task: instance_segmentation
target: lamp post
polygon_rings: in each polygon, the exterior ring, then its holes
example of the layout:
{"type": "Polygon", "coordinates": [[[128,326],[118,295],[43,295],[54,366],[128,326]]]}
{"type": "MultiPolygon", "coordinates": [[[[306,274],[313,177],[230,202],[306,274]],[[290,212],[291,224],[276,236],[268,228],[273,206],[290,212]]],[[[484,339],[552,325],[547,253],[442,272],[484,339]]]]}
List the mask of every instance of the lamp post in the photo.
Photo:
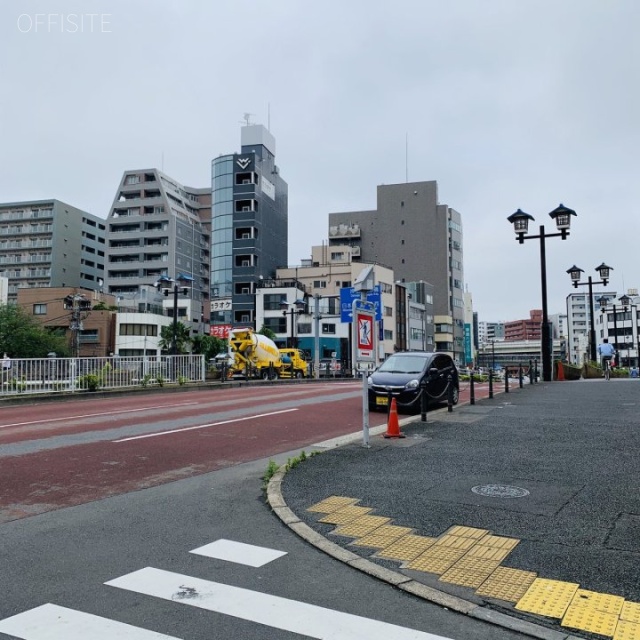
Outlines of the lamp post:
{"type": "Polygon", "coordinates": [[[590,329],[589,334],[590,360],[595,363],[597,359],[596,338],[594,316],[593,285],[600,285],[607,286],[612,268],[603,263],[595,268],[601,279],[600,281],[593,281],[591,276],[588,276],[587,282],[579,282],[583,270],[576,266],[572,266],[567,272],[570,276],[574,288],[583,285],[588,285],[588,290],[590,309],[590,329]]]}
{"type": "Polygon", "coordinates": [[[559,233],[545,233],[544,225],[540,226],[538,235],[526,235],[528,228],[529,220],[534,220],[533,216],[519,209],[506,219],[513,224],[517,242],[523,244],[526,239],[540,239],[540,259],[542,303],[541,349],[543,382],[552,381],[552,355],[551,334],[548,317],[547,296],[546,259],[545,240],[549,237],[561,237],[564,241],[569,234],[571,216],[577,216],[576,212],[560,204],[557,208],[550,212],[549,216],[555,221],[559,233]]]}
{"type": "Polygon", "coordinates": [[[172,315],[173,319],[172,328],[172,332],[171,355],[178,355],[177,339],[178,311],[178,294],[181,289],[184,296],[186,295],[194,280],[191,276],[184,274],[180,274],[174,279],[165,275],[161,276],[155,284],[158,291],[163,291],[164,295],[168,296],[171,291],[173,291],[173,308],[172,315]]]}
{"type": "Polygon", "coordinates": [[[304,300],[296,300],[292,303],[288,303],[284,298],[280,303],[282,310],[283,316],[291,316],[291,331],[290,338],[287,339],[287,347],[292,348],[297,348],[297,342],[295,332],[295,322],[294,318],[299,315],[305,313],[306,304],[304,300]],[[292,309],[287,310],[291,305],[292,309]]]}
{"type": "MultiPolygon", "coordinates": [[[[631,311],[631,347],[634,347],[634,325],[636,329],[637,343],[638,348],[637,355],[637,363],[640,367],[640,334],[637,329],[637,305],[632,303],[632,299],[627,295],[625,294],[619,298],[619,300],[623,307],[623,317],[622,319],[623,323],[627,320],[626,315],[627,311],[631,311]]],[[[627,348],[627,366],[631,368],[631,349],[628,344],[626,333],[626,327],[622,326],[625,331],[625,345],[627,348]]]]}
{"type": "MultiPolygon", "coordinates": [[[[612,306],[613,313],[614,331],[614,339],[613,344],[616,354],[616,366],[619,365],[617,340],[618,338],[617,315],[617,307],[615,303],[612,306]]],[[[608,309],[607,305],[609,301],[609,298],[603,295],[599,300],[601,307],[601,313],[606,314],[608,313],[608,309]]],[[[607,336],[608,334],[608,316],[607,318],[607,336]]]]}

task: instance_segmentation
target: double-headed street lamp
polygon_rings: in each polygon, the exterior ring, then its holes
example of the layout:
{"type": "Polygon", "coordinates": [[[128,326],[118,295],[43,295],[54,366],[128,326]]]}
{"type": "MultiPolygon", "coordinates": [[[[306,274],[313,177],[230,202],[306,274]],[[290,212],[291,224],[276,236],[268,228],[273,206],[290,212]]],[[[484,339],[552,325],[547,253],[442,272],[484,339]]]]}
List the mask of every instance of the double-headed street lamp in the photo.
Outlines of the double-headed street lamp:
{"type": "Polygon", "coordinates": [[[590,329],[589,333],[590,361],[597,362],[596,337],[594,318],[593,284],[607,286],[610,276],[610,271],[614,269],[608,266],[603,262],[601,265],[595,268],[601,279],[600,281],[593,281],[591,276],[588,276],[587,282],[579,282],[581,275],[584,271],[575,265],[566,271],[570,276],[574,288],[583,285],[588,285],[588,290],[590,309],[590,329]]]}
{"type": "Polygon", "coordinates": [[[287,339],[287,347],[292,348],[297,348],[297,342],[295,332],[295,317],[306,312],[306,304],[304,300],[297,299],[292,303],[287,302],[284,298],[280,303],[282,310],[283,316],[291,316],[291,333],[290,338],[287,339]],[[289,310],[288,310],[290,306],[293,307],[289,310]]]}
{"type": "MultiPolygon", "coordinates": [[[[640,333],[638,330],[638,324],[637,305],[632,303],[632,299],[627,295],[625,294],[619,298],[619,302],[623,305],[623,323],[627,320],[626,314],[629,309],[631,312],[631,346],[633,347],[634,339],[633,341],[634,327],[636,332],[637,342],[637,360],[636,364],[640,367],[640,333]]],[[[628,367],[632,366],[631,365],[630,349],[628,347],[627,352],[628,367]]],[[[626,337],[626,332],[625,335],[625,345],[627,344],[626,337]]]]}
{"type": "Polygon", "coordinates": [[[158,290],[163,292],[166,297],[173,290],[173,315],[172,332],[171,355],[178,355],[177,340],[178,308],[178,292],[182,290],[183,295],[187,295],[188,290],[192,287],[194,278],[185,274],[180,274],[174,279],[164,275],[156,281],[155,285],[158,290]]]}
{"type": "Polygon", "coordinates": [[[545,233],[544,225],[539,226],[539,235],[526,235],[528,228],[529,221],[535,218],[519,209],[506,219],[513,224],[517,242],[522,244],[529,239],[540,239],[540,254],[542,301],[541,353],[543,382],[552,381],[552,352],[551,333],[548,316],[547,297],[546,260],[545,239],[549,237],[561,237],[564,241],[569,234],[571,216],[577,216],[575,211],[560,204],[557,208],[550,212],[549,216],[554,220],[559,233],[545,233]]]}
{"type": "MultiPolygon", "coordinates": [[[[633,343],[633,327],[635,323],[637,328],[637,305],[632,304],[631,298],[625,294],[618,299],[622,307],[622,314],[623,330],[626,330],[623,323],[627,320],[626,315],[628,310],[636,308],[636,313],[631,315],[632,323],[631,330],[632,334],[632,345],[633,343]]],[[[614,302],[611,308],[613,312],[614,334],[614,347],[618,353],[618,313],[620,309],[614,302]]],[[[599,299],[601,306],[601,312],[606,315],[609,310],[608,306],[609,298],[604,296],[599,299]]],[[[640,357],[640,334],[638,334],[638,342],[637,346],[639,359],[640,357]]],[[[625,340],[624,344],[627,348],[627,359],[630,360],[628,347],[625,334],[625,340]]],[[[620,358],[616,358],[617,365],[621,364],[620,358]]],[[[608,326],[608,316],[607,318],[607,328],[608,326]]]]}

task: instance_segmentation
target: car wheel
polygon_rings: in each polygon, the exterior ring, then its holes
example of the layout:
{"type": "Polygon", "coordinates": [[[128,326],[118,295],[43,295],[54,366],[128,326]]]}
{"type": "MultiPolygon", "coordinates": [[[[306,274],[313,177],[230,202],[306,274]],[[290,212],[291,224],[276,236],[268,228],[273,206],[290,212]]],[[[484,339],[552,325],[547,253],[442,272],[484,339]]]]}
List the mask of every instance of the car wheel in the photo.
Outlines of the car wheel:
{"type": "Polygon", "coordinates": [[[458,387],[454,387],[453,390],[453,397],[452,401],[453,405],[457,405],[459,401],[459,391],[458,387]]]}
{"type": "Polygon", "coordinates": [[[298,379],[302,379],[303,377],[303,372],[299,370],[296,370],[295,374],[295,378],[298,379]]]}

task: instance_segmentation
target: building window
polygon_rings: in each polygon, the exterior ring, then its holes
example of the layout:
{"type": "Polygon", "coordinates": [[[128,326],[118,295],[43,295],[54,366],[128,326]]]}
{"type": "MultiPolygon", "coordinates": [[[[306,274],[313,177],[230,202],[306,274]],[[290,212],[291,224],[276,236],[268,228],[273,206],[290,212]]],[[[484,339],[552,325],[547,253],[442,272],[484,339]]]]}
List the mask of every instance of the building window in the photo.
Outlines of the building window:
{"type": "Polygon", "coordinates": [[[125,184],[129,185],[132,184],[136,184],[140,182],[140,177],[137,175],[128,175],[125,180],[125,184]]]}
{"type": "Polygon", "coordinates": [[[335,334],[336,332],[335,327],[337,326],[333,323],[323,323],[322,326],[322,334],[335,334]]]}
{"type": "Polygon", "coordinates": [[[33,314],[36,315],[46,315],[47,311],[47,305],[45,304],[34,304],[33,307],[33,314]]]}
{"type": "Polygon", "coordinates": [[[326,285],[327,287],[326,281],[323,281],[317,280],[313,282],[313,287],[317,289],[320,288],[326,288],[326,285]]]}

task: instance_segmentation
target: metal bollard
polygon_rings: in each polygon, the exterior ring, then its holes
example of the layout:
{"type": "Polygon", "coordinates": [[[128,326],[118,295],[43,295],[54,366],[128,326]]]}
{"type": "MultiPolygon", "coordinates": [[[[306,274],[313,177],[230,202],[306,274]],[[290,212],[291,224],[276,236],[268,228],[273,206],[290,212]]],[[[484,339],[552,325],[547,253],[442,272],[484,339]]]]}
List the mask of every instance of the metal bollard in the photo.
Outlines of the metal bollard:
{"type": "Polygon", "coordinates": [[[494,397],[493,392],[493,371],[491,368],[489,371],[489,399],[491,399],[494,397]]]}
{"type": "Polygon", "coordinates": [[[427,415],[428,407],[426,392],[426,382],[424,379],[421,383],[421,421],[426,423],[427,419],[427,415]]]}
{"type": "Polygon", "coordinates": [[[533,384],[533,362],[530,358],[529,363],[529,384],[533,384]]]}
{"type": "Polygon", "coordinates": [[[474,376],[473,372],[471,372],[470,377],[470,405],[475,405],[475,393],[474,380],[474,376]]]}
{"type": "Polygon", "coordinates": [[[538,369],[538,362],[536,358],[534,361],[534,379],[535,383],[538,383],[539,378],[538,369]]]}
{"type": "Polygon", "coordinates": [[[392,401],[392,393],[389,389],[387,397],[387,418],[389,419],[392,401]]]}
{"type": "Polygon", "coordinates": [[[504,389],[505,393],[509,393],[509,378],[508,369],[506,368],[504,369],[505,383],[505,387],[504,389]]]}
{"type": "Polygon", "coordinates": [[[452,385],[453,379],[450,373],[447,377],[447,404],[449,414],[453,411],[453,383],[452,385]]]}
{"type": "Polygon", "coordinates": [[[518,375],[519,379],[519,388],[523,389],[523,368],[521,362],[519,365],[519,371],[518,375]]]}

